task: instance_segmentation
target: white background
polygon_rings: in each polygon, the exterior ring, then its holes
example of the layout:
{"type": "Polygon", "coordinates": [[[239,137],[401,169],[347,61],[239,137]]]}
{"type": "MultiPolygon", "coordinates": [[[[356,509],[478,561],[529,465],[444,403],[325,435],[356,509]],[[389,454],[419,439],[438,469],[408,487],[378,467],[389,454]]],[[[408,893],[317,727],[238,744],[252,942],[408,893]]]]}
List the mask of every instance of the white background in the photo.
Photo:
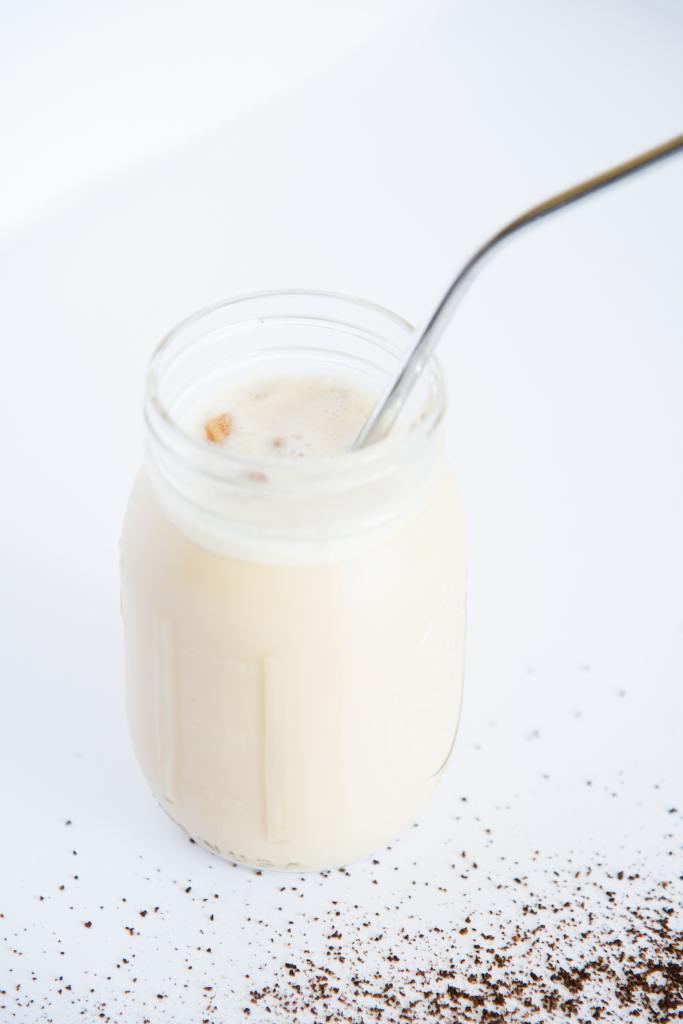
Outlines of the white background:
{"type": "MultiPolygon", "coordinates": [[[[125,730],[116,546],[128,489],[142,451],[140,404],[145,363],[157,339],[175,320],[208,302],[249,290],[299,286],[357,293],[418,319],[474,245],[525,205],[683,129],[683,11],[672,2],[535,2],[209,3],[8,5],[2,8],[0,264],[2,521],[0,583],[3,818],[0,971],[7,1020],[74,1022],[106,1000],[113,1019],[195,1020],[205,1002],[201,989],[178,985],[183,957],[200,933],[214,953],[201,969],[219,990],[217,1020],[236,1020],[249,970],[259,972],[258,939],[247,918],[268,915],[283,878],[228,867],[190,844],[159,811],[134,764],[125,730]],[[161,905],[164,915],[129,939],[128,906],[161,905]],[[204,906],[182,890],[220,892],[226,913],[208,926],[204,906]],[[132,950],[139,980],[131,996],[114,961],[132,950]],[[59,976],[68,977],[72,993],[57,996],[59,976]]],[[[530,871],[530,850],[641,869],[654,878],[681,871],[681,808],[683,683],[683,296],[683,159],[662,167],[530,234],[502,253],[475,283],[441,347],[450,394],[449,443],[464,489],[469,518],[470,586],[466,698],[461,733],[446,781],[422,822],[374,866],[306,884],[306,907],[378,899],[369,881],[385,871],[383,897],[399,901],[408,875],[438,879],[455,848],[473,851],[492,878],[476,899],[492,900],[502,857],[530,871]],[[482,822],[494,828],[496,851],[483,843],[482,822]]],[[[464,884],[439,911],[459,916],[472,897],[464,884]]],[[[323,942],[311,925],[304,941],[323,942]]]]}

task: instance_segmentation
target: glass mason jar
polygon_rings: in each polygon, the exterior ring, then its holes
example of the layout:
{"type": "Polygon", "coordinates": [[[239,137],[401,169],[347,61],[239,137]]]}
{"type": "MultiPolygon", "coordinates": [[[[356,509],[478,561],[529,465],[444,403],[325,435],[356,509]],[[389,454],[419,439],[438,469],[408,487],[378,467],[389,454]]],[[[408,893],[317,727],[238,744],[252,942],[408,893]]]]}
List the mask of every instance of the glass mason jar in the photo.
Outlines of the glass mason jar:
{"type": "Polygon", "coordinates": [[[442,450],[443,384],[437,363],[430,363],[403,413],[404,428],[377,445],[325,459],[254,458],[234,454],[186,434],[177,423],[182,410],[205,389],[239,371],[343,373],[377,394],[393,374],[411,329],[408,323],[376,305],[335,294],[294,291],[241,297],[197,313],[169,332],[151,360],[146,398],[146,459],[131,494],[122,537],[122,605],[125,634],[128,714],[133,746],[142,769],[162,808],[198,842],[229,859],[277,869],[322,869],[366,857],[413,823],[443,772],[454,743],[462,695],[465,604],[464,522],[459,492],[442,450]]]}

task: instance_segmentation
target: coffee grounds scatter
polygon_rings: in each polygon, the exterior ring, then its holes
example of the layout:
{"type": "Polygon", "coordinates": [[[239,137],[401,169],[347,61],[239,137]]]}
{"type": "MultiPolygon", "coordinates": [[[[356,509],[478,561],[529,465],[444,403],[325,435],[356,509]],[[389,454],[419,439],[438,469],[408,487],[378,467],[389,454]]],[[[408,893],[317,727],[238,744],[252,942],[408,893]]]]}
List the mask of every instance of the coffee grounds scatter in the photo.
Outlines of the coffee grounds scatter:
{"type": "Polygon", "coordinates": [[[333,932],[329,938],[344,940],[328,946],[325,957],[301,957],[296,965],[285,960],[272,983],[252,989],[246,1012],[261,1020],[289,1020],[309,1024],[362,1024],[374,1020],[389,1024],[420,1024],[435,1021],[486,1024],[558,1021],[683,1021],[683,930],[674,924],[673,893],[669,885],[642,886],[612,888],[557,876],[555,901],[526,891],[513,916],[495,908],[468,915],[468,926],[435,927],[416,917],[414,928],[391,929],[391,907],[377,918],[365,919],[362,911],[346,919],[344,933],[333,932]]]}
{"type": "MultiPolygon", "coordinates": [[[[454,1024],[532,1024],[683,1020],[683,874],[657,881],[644,869],[581,864],[532,851],[523,869],[497,853],[491,829],[484,829],[476,860],[465,851],[452,852],[436,884],[415,861],[405,862],[400,843],[381,860],[340,870],[302,876],[265,874],[223,863],[198,850],[213,887],[164,878],[161,867],[146,879],[173,894],[174,912],[155,906],[139,911],[139,930],[124,922],[130,902],[125,896],[108,914],[124,914],[115,961],[86,974],[87,986],[72,984],[65,974],[56,975],[38,1000],[30,992],[41,980],[38,966],[15,982],[10,954],[22,959],[18,932],[0,957],[4,969],[0,994],[1,1020],[58,1024],[84,1019],[116,1024],[188,1021],[216,1024],[242,1019],[302,1024],[428,1024],[434,1020],[454,1024]],[[148,927],[158,943],[171,943],[176,961],[165,974],[146,979],[135,960],[148,927]],[[220,942],[234,928],[243,933],[249,967],[236,987],[234,967],[220,952],[220,942]],[[233,907],[223,908],[216,887],[222,872],[236,879],[246,895],[237,918],[233,907]],[[113,994],[112,979],[122,981],[113,994]]],[[[89,940],[96,932],[101,905],[83,922],[89,940]]]]}

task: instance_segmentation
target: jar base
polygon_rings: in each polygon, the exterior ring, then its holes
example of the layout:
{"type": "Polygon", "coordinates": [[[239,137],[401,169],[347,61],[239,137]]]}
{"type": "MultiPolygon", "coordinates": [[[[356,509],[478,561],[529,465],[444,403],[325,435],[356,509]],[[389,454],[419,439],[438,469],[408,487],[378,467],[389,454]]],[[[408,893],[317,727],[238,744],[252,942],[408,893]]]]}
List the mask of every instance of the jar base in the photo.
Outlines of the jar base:
{"type": "MultiPolygon", "coordinates": [[[[416,825],[419,814],[412,816],[408,822],[382,840],[361,853],[355,853],[346,858],[337,861],[321,863],[289,862],[276,862],[263,858],[254,858],[235,850],[223,849],[184,826],[159,799],[159,806],[175,825],[195,844],[227,862],[256,870],[292,873],[318,873],[336,870],[355,864],[360,864],[395,842],[416,825]]],[[[427,800],[420,810],[424,810],[427,800]]]]}

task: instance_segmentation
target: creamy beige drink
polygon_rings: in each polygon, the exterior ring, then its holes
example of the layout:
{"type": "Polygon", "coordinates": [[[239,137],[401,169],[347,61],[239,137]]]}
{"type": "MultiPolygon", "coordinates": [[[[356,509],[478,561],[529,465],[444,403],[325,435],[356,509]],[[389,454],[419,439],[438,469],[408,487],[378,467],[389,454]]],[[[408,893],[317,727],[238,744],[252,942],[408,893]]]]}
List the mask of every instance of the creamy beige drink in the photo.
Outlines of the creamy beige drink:
{"type": "Polygon", "coordinates": [[[364,857],[412,824],[440,776],[454,741],[461,699],[464,625],[464,525],[455,483],[441,453],[435,414],[411,411],[384,450],[365,456],[347,452],[373,402],[373,388],[359,373],[337,367],[302,369],[280,353],[271,368],[266,358],[257,371],[229,367],[186,388],[171,410],[176,451],[153,422],[149,456],[131,497],[122,543],[122,600],[126,639],[129,720],[135,751],[150,785],[167,812],[200,842],[227,857],[261,866],[320,869],[364,857]]]}

